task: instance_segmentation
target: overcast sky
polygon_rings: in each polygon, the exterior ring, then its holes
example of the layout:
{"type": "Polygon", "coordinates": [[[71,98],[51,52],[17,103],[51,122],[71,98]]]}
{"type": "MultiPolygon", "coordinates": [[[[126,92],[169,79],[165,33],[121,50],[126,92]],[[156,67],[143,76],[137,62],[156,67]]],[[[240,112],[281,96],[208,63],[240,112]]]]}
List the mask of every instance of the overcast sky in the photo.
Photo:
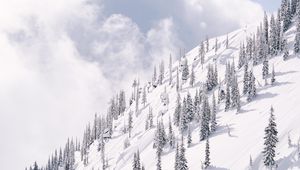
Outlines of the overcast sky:
{"type": "Polygon", "coordinates": [[[6,1],[2,0],[0,7],[0,130],[1,137],[0,144],[0,169],[11,170],[23,169],[35,160],[44,163],[55,148],[63,146],[68,137],[77,136],[81,138],[84,127],[93,117],[95,113],[105,113],[110,96],[120,89],[128,87],[134,77],[139,76],[142,80],[147,79],[153,65],[171,54],[176,57],[180,48],[190,49],[195,46],[207,35],[211,37],[227,33],[251,23],[256,23],[263,15],[263,8],[270,12],[276,10],[279,5],[279,0],[261,0],[257,1],[245,0],[142,0],[63,0],[12,0],[6,1]]]}

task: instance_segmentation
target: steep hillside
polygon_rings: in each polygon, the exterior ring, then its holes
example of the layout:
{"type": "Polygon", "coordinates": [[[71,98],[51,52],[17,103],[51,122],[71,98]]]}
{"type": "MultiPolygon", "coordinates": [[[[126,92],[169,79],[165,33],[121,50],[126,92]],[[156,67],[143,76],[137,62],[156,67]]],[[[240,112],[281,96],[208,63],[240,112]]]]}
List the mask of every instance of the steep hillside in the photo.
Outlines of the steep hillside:
{"type": "MultiPolygon", "coordinates": [[[[262,64],[260,63],[253,67],[253,72],[256,78],[257,96],[249,103],[245,94],[241,96],[241,110],[238,114],[235,108],[225,112],[224,101],[217,105],[217,130],[211,134],[209,138],[210,142],[211,169],[232,169],[237,170],[249,168],[249,160],[251,155],[253,162],[252,169],[265,169],[262,159],[262,154],[264,139],[264,130],[268,123],[271,105],[273,106],[278,129],[278,134],[279,142],[276,149],[276,162],[278,165],[278,169],[300,169],[300,161],[298,157],[297,145],[300,135],[300,128],[299,124],[300,118],[300,105],[298,105],[300,100],[300,60],[299,55],[293,55],[293,48],[296,26],[292,25],[284,35],[287,39],[290,55],[287,61],[283,61],[282,53],[269,59],[270,71],[273,65],[275,69],[276,81],[272,86],[269,82],[266,86],[262,76],[262,64]],[[288,145],[288,136],[290,136],[292,146],[288,145]]],[[[169,119],[173,120],[173,116],[176,105],[177,94],[176,87],[176,70],[180,62],[176,61],[173,65],[172,72],[173,82],[170,87],[168,79],[170,72],[166,72],[163,84],[155,88],[151,87],[149,93],[147,93],[147,102],[145,106],[140,103],[140,111],[139,115],[133,114],[133,125],[132,134],[129,140],[131,145],[124,150],[124,142],[128,137],[128,133],[124,134],[122,130],[127,125],[129,112],[135,112],[135,103],[125,110],[124,116],[120,116],[117,121],[114,121],[114,131],[111,139],[106,142],[105,147],[105,152],[108,162],[108,169],[132,169],[132,163],[135,151],[139,150],[142,163],[146,169],[156,169],[156,149],[153,149],[153,140],[155,133],[157,120],[163,120],[167,132],[169,119]],[[148,117],[149,107],[152,107],[154,118],[154,127],[145,131],[145,122],[148,117]],[[169,105],[164,106],[160,97],[165,89],[169,97],[169,105]]],[[[210,48],[205,57],[205,62],[203,66],[201,65],[199,56],[199,46],[193,49],[185,55],[187,59],[190,71],[193,64],[196,79],[194,88],[189,86],[189,80],[183,85],[179,93],[182,99],[189,92],[193,98],[196,91],[202,88],[202,83],[206,81],[207,71],[208,64],[216,64],[218,68],[218,73],[222,88],[224,88],[224,80],[226,65],[227,62],[238,61],[240,44],[246,41],[246,37],[251,37],[256,30],[256,26],[249,26],[228,34],[229,44],[229,48],[226,48],[226,35],[218,37],[218,49],[216,53],[214,48],[215,38],[209,39],[210,48]]],[[[192,146],[186,149],[186,155],[189,169],[200,169],[205,157],[205,141],[199,141],[200,125],[195,121],[190,124],[192,135],[192,146]]],[[[77,170],[92,169],[102,169],[101,152],[97,151],[99,141],[95,141],[90,147],[88,154],[89,162],[86,167],[80,159],[80,153],[76,151],[76,161],[75,165],[77,170]]],[[[162,155],[162,169],[174,169],[175,159],[175,149],[168,147],[164,147],[162,155]]],[[[236,69],[240,91],[242,93],[244,68],[236,69]]],[[[175,133],[176,141],[180,143],[181,139],[181,135],[177,127],[173,126],[175,133]]],[[[211,104],[212,98],[212,93],[218,94],[217,86],[213,91],[208,92],[209,101],[211,104]]],[[[184,134],[185,142],[186,147],[186,138],[187,134],[184,134]]]]}

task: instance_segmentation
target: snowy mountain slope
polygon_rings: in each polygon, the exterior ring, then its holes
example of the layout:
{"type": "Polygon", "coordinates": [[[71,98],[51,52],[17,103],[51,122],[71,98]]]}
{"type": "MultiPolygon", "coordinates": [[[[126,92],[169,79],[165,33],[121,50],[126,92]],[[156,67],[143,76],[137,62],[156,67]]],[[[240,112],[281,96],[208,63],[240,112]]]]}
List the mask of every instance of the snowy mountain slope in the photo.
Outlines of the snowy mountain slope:
{"type": "MultiPolygon", "coordinates": [[[[270,66],[274,65],[276,73],[276,81],[275,85],[265,85],[261,75],[262,63],[252,68],[257,81],[257,96],[252,102],[247,102],[245,96],[241,97],[242,103],[242,111],[237,114],[235,109],[224,113],[224,102],[218,105],[217,119],[218,127],[216,131],[210,136],[211,158],[212,169],[247,169],[249,165],[250,154],[253,160],[253,169],[264,169],[262,160],[262,156],[264,129],[268,123],[270,106],[273,105],[278,129],[279,142],[276,149],[277,154],[276,157],[278,169],[300,169],[300,162],[297,156],[297,143],[300,136],[300,128],[299,124],[300,118],[300,107],[299,103],[300,99],[300,57],[292,55],[287,61],[283,61],[282,54],[270,59],[270,66]],[[289,148],[288,141],[288,134],[290,135],[293,145],[289,148]],[[228,133],[228,126],[230,129],[230,136],[228,133]]],[[[153,148],[153,139],[155,132],[155,127],[149,130],[145,131],[145,125],[150,105],[153,109],[154,119],[154,125],[156,125],[156,121],[162,118],[166,128],[168,125],[169,117],[173,120],[173,116],[177,95],[176,89],[174,83],[176,80],[176,68],[179,64],[179,60],[173,64],[173,86],[168,86],[168,72],[166,73],[163,85],[151,90],[147,95],[148,101],[144,108],[140,103],[141,110],[139,115],[133,114],[133,124],[132,135],[130,139],[130,146],[124,150],[124,141],[128,136],[128,134],[123,134],[122,130],[124,126],[128,121],[128,113],[135,110],[135,103],[133,103],[117,121],[114,121],[114,132],[112,138],[106,144],[105,152],[108,159],[108,169],[132,169],[133,154],[139,149],[142,164],[148,169],[156,169],[156,152],[153,148]],[[160,96],[165,88],[169,96],[170,101],[168,106],[163,106],[160,100],[160,96]]],[[[193,63],[196,77],[196,82],[194,87],[190,87],[188,82],[184,84],[180,93],[181,97],[186,96],[187,92],[194,96],[195,91],[201,87],[201,82],[205,82],[208,63],[217,64],[220,80],[224,81],[226,62],[234,60],[237,64],[238,59],[240,43],[246,40],[246,37],[255,32],[256,26],[246,27],[228,34],[229,40],[229,49],[225,48],[226,35],[218,38],[218,49],[216,55],[214,49],[210,49],[205,58],[205,62],[203,69],[197,57],[199,47],[197,47],[186,54],[190,68],[193,63]]],[[[201,164],[204,160],[205,141],[199,142],[199,124],[193,123],[192,128],[192,146],[186,149],[186,156],[188,163],[189,169],[201,169],[201,164]]],[[[86,167],[80,160],[80,153],[76,152],[76,165],[78,170],[101,169],[102,165],[100,153],[97,150],[98,143],[96,140],[91,146],[89,150],[89,163],[86,167]]],[[[175,149],[170,149],[165,147],[162,156],[162,169],[174,169],[175,153],[175,149]]],[[[292,26],[284,35],[287,39],[291,55],[296,27],[292,26]]],[[[240,92],[242,85],[243,69],[237,70],[240,92]]],[[[173,127],[175,131],[176,140],[180,142],[181,136],[177,128],[173,127]]],[[[209,40],[210,47],[214,47],[215,38],[209,40]]],[[[212,91],[209,94],[209,101],[211,102],[212,91]]],[[[217,89],[213,92],[217,95],[217,89]]]]}
{"type": "MultiPolygon", "coordinates": [[[[251,102],[247,102],[246,97],[242,95],[242,109],[238,114],[235,108],[225,112],[224,101],[217,105],[217,118],[218,126],[216,131],[210,135],[211,169],[230,169],[237,170],[249,168],[249,160],[251,155],[253,161],[253,165],[252,169],[265,169],[263,164],[262,157],[264,130],[268,123],[270,108],[272,104],[276,112],[274,112],[278,128],[278,132],[279,142],[276,149],[276,160],[278,165],[278,169],[300,169],[300,161],[298,157],[298,152],[297,144],[300,138],[300,107],[299,103],[300,99],[300,55],[293,55],[293,47],[295,36],[296,26],[292,25],[283,35],[287,40],[291,56],[284,62],[282,54],[270,58],[269,63],[270,66],[274,65],[276,73],[276,81],[274,85],[266,85],[262,77],[262,64],[252,67],[256,79],[257,95],[251,102]],[[290,137],[292,145],[288,145],[288,135],[290,137]]],[[[169,72],[165,72],[165,78],[162,85],[150,89],[149,93],[147,93],[147,102],[144,107],[140,102],[140,112],[137,116],[135,113],[135,101],[126,109],[125,113],[113,122],[113,133],[112,138],[105,142],[105,152],[108,162],[108,169],[132,169],[133,154],[139,149],[142,164],[148,169],[156,169],[156,149],[153,149],[153,140],[158,120],[163,120],[166,131],[168,131],[169,118],[173,122],[173,116],[176,105],[177,94],[176,87],[176,74],[177,68],[180,64],[180,60],[173,63],[172,73],[173,81],[171,86],[168,84],[169,72]],[[128,133],[124,134],[123,129],[128,125],[128,113],[133,112],[133,126],[131,137],[128,137],[128,133]],[[154,127],[145,131],[145,121],[147,120],[150,107],[153,109],[154,121],[154,127]],[[169,97],[169,104],[165,107],[161,101],[161,95],[165,90],[169,97]],[[130,146],[124,150],[124,142],[127,138],[130,142],[130,146]]],[[[222,88],[224,88],[224,77],[227,62],[238,62],[240,44],[246,41],[246,37],[252,37],[256,30],[256,26],[247,26],[247,27],[237,30],[228,34],[229,42],[229,49],[225,46],[227,35],[216,37],[209,40],[210,48],[205,57],[205,61],[202,67],[199,57],[199,46],[185,54],[190,71],[194,66],[196,81],[194,86],[190,87],[189,82],[184,83],[180,92],[181,99],[190,93],[193,99],[196,90],[202,89],[202,83],[206,81],[208,67],[210,63],[218,67],[218,77],[221,83],[222,88]],[[214,46],[216,38],[218,39],[218,50],[215,52],[214,46]]],[[[186,155],[189,169],[200,169],[205,156],[205,141],[200,142],[199,138],[200,128],[199,123],[191,122],[192,140],[192,146],[186,149],[186,155]]],[[[75,166],[77,170],[102,169],[101,152],[98,151],[98,141],[95,141],[88,149],[88,164],[84,165],[79,152],[75,152],[75,166]]],[[[162,169],[174,169],[175,157],[175,150],[165,146],[162,155],[162,169]]],[[[240,91],[241,94],[243,83],[243,68],[239,69],[236,68],[240,91]]],[[[177,143],[181,142],[181,135],[177,127],[173,126],[177,143]]],[[[211,104],[213,92],[217,97],[218,87],[207,93],[211,104]]],[[[184,134],[185,142],[186,147],[186,138],[187,134],[184,134]]]]}

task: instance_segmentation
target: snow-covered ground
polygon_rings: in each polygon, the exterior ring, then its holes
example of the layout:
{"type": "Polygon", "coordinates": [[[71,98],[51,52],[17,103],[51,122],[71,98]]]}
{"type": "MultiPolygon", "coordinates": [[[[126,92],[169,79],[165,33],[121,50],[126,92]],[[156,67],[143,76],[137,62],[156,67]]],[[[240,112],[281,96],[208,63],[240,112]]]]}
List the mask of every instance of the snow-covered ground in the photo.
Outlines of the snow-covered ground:
{"type": "MultiPolygon", "coordinates": [[[[252,102],[247,102],[245,96],[241,97],[242,103],[242,111],[236,115],[236,110],[231,110],[224,113],[224,103],[219,104],[217,115],[218,128],[210,137],[211,165],[212,169],[231,169],[236,170],[249,169],[250,154],[253,160],[253,169],[264,169],[262,158],[263,142],[264,130],[268,123],[270,106],[274,107],[276,120],[278,127],[278,134],[279,142],[276,149],[276,160],[278,165],[278,169],[300,169],[300,160],[298,160],[297,143],[300,136],[300,56],[295,56],[292,51],[295,28],[293,25],[284,35],[288,40],[289,47],[291,56],[287,61],[283,61],[282,54],[271,58],[269,62],[270,70],[274,64],[276,75],[276,83],[273,85],[266,85],[262,78],[262,64],[257,65],[253,69],[256,78],[257,96],[252,102]],[[288,146],[288,133],[292,141],[292,146],[288,146]],[[228,126],[230,129],[230,136],[228,133],[228,126]]],[[[155,128],[145,131],[145,125],[150,105],[153,109],[154,119],[154,125],[156,121],[161,115],[161,111],[165,112],[162,117],[167,131],[169,117],[173,118],[177,95],[176,88],[168,85],[168,81],[169,73],[167,71],[163,85],[152,90],[147,95],[148,101],[144,108],[140,103],[141,113],[137,116],[133,113],[133,123],[132,136],[130,139],[130,146],[124,150],[124,141],[128,136],[128,134],[123,134],[122,130],[125,121],[127,125],[128,112],[135,109],[135,103],[128,108],[124,115],[114,122],[114,132],[112,138],[107,142],[105,151],[109,166],[108,169],[132,169],[133,154],[139,149],[142,164],[148,169],[156,169],[156,152],[153,148],[153,140],[155,128]],[[170,104],[166,107],[161,103],[160,96],[166,87],[168,95],[169,93],[170,104]]],[[[246,38],[256,31],[256,26],[249,26],[228,34],[229,40],[229,49],[225,48],[226,35],[218,37],[218,44],[219,48],[216,54],[214,49],[210,49],[206,55],[203,69],[197,57],[199,47],[197,47],[186,54],[190,68],[193,63],[196,76],[196,82],[194,87],[190,87],[188,82],[184,84],[180,93],[183,98],[188,91],[193,97],[196,90],[200,88],[201,84],[206,78],[208,64],[217,62],[219,77],[222,81],[224,79],[226,62],[234,60],[237,66],[240,43],[246,40],[246,38]]],[[[196,170],[201,169],[201,163],[204,162],[205,155],[205,141],[199,141],[199,124],[194,123],[192,130],[192,146],[186,149],[186,156],[188,163],[189,169],[196,170]]],[[[101,169],[102,165],[100,153],[97,149],[98,142],[96,141],[91,146],[89,150],[89,163],[86,167],[80,160],[80,153],[76,152],[76,162],[77,170],[101,169]]],[[[174,169],[175,153],[175,149],[164,148],[162,156],[162,169],[174,169]]],[[[237,70],[240,92],[242,91],[243,69],[237,70]]],[[[179,62],[173,62],[173,82],[176,83],[176,68],[179,62]]],[[[177,128],[174,126],[177,142],[181,137],[177,128]]],[[[215,45],[215,38],[211,38],[209,43],[211,48],[215,45]]],[[[209,99],[211,104],[212,93],[209,93],[209,99]]],[[[214,92],[217,97],[217,88],[214,92]]]]}

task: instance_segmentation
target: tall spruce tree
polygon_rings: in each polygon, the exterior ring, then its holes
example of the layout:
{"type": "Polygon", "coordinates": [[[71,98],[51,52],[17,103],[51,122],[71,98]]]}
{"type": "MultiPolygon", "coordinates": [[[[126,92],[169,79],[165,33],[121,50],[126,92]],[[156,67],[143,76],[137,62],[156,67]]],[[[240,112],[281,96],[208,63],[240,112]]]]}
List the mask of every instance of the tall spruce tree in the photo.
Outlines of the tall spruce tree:
{"type": "Polygon", "coordinates": [[[146,86],[144,86],[143,91],[142,100],[142,104],[145,106],[147,102],[147,95],[146,90],[146,86]]]}
{"type": "Polygon", "coordinates": [[[192,143],[192,138],[190,126],[188,126],[188,130],[187,143],[187,147],[190,147],[192,143]]]}
{"type": "Polygon", "coordinates": [[[180,170],[179,167],[179,162],[180,162],[179,158],[180,152],[178,142],[176,145],[175,161],[174,169],[176,170],[180,170]]]}
{"type": "Polygon", "coordinates": [[[172,76],[172,57],[170,53],[169,62],[169,85],[173,84],[172,83],[172,79],[173,81],[172,76]]]}
{"type": "Polygon", "coordinates": [[[248,66],[248,62],[246,62],[244,66],[244,70],[243,85],[243,94],[247,94],[249,87],[249,81],[248,66]]]}
{"type": "Polygon", "coordinates": [[[192,98],[189,92],[188,92],[186,100],[186,107],[185,111],[186,117],[188,123],[193,121],[194,117],[194,107],[192,98]]]}
{"type": "Polygon", "coordinates": [[[181,85],[180,87],[179,73],[178,69],[177,67],[176,78],[176,91],[179,92],[181,85]]]}
{"type": "Polygon", "coordinates": [[[180,123],[180,129],[182,133],[187,129],[188,121],[187,112],[188,114],[187,109],[187,101],[185,97],[183,100],[182,108],[181,108],[180,123]]]}
{"type": "Polygon", "coordinates": [[[207,97],[205,95],[202,103],[201,114],[200,132],[200,141],[201,141],[205,139],[209,136],[210,132],[209,124],[210,118],[210,110],[207,97]]]}
{"type": "Polygon", "coordinates": [[[284,51],[283,60],[286,61],[288,59],[289,55],[289,50],[287,44],[287,40],[285,39],[284,38],[282,43],[283,45],[283,53],[284,51]]]}
{"type": "Polygon", "coordinates": [[[211,114],[211,132],[217,131],[216,130],[217,126],[216,115],[217,110],[215,109],[217,109],[216,106],[215,94],[213,93],[212,105],[211,114]]]}
{"type": "Polygon", "coordinates": [[[185,82],[187,81],[189,74],[188,62],[185,56],[184,56],[182,60],[182,81],[185,82]]]}
{"type": "Polygon", "coordinates": [[[210,165],[210,152],[209,139],[207,138],[206,142],[205,155],[205,159],[204,163],[205,169],[209,167],[210,165]]]}
{"type": "Polygon", "coordinates": [[[249,76],[250,79],[248,92],[247,101],[251,101],[256,95],[256,89],[255,78],[253,72],[254,71],[250,71],[249,76]]]}
{"type": "Polygon", "coordinates": [[[271,84],[273,85],[275,83],[276,79],[275,78],[275,74],[274,65],[273,65],[271,77],[271,84]]]}
{"type": "Polygon", "coordinates": [[[230,92],[229,83],[226,84],[226,88],[225,103],[225,111],[226,113],[229,109],[231,105],[231,101],[230,98],[231,100],[230,92]]]}
{"type": "Polygon", "coordinates": [[[190,82],[189,83],[191,87],[193,87],[195,82],[195,76],[194,69],[193,65],[192,65],[190,77],[190,82]]]}
{"type": "Polygon", "coordinates": [[[169,116],[169,127],[168,140],[170,148],[174,148],[175,146],[175,135],[173,131],[171,119],[169,116]]]}
{"type": "Polygon", "coordinates": [[[183,136],[182,136],[180,148],[179,158],[178,162],[179,160],[178,168],[179,166],[179,170],[188,170],[187,160],[185,156],[185,152],[184,141],[183,136]]]}
{"type": "Polygon", "coordinates": [[[274,160],[276,153],[275,149],[278,142],[278,139],[277,134],[278,134],[276,126],[275,117],[273,113],[274,111],[273,107],[271,107],[270,112],[270,116],[268,125],[265,129],[264,144],[263,157],[264,165],[270,168],[274,167],[276,163],[275,162],[275,158],[274,160]]]}
{"type": "Polygon", "coordinates": [[[176,106],[175,108],[174,115],[173,119],[174,123],[175,126],[179,127],[180,123],[181,111],[182,111],[181,104],[180,94],[178,92],[177,94],[176,106]]]}
{"type": "Polygon", "coordinates": [[[267,79],[267,78],[269,74],[269,62],[267,57],[266,57],[263,62],[262,73],[262,75],[263,79],[267,79]]]}

